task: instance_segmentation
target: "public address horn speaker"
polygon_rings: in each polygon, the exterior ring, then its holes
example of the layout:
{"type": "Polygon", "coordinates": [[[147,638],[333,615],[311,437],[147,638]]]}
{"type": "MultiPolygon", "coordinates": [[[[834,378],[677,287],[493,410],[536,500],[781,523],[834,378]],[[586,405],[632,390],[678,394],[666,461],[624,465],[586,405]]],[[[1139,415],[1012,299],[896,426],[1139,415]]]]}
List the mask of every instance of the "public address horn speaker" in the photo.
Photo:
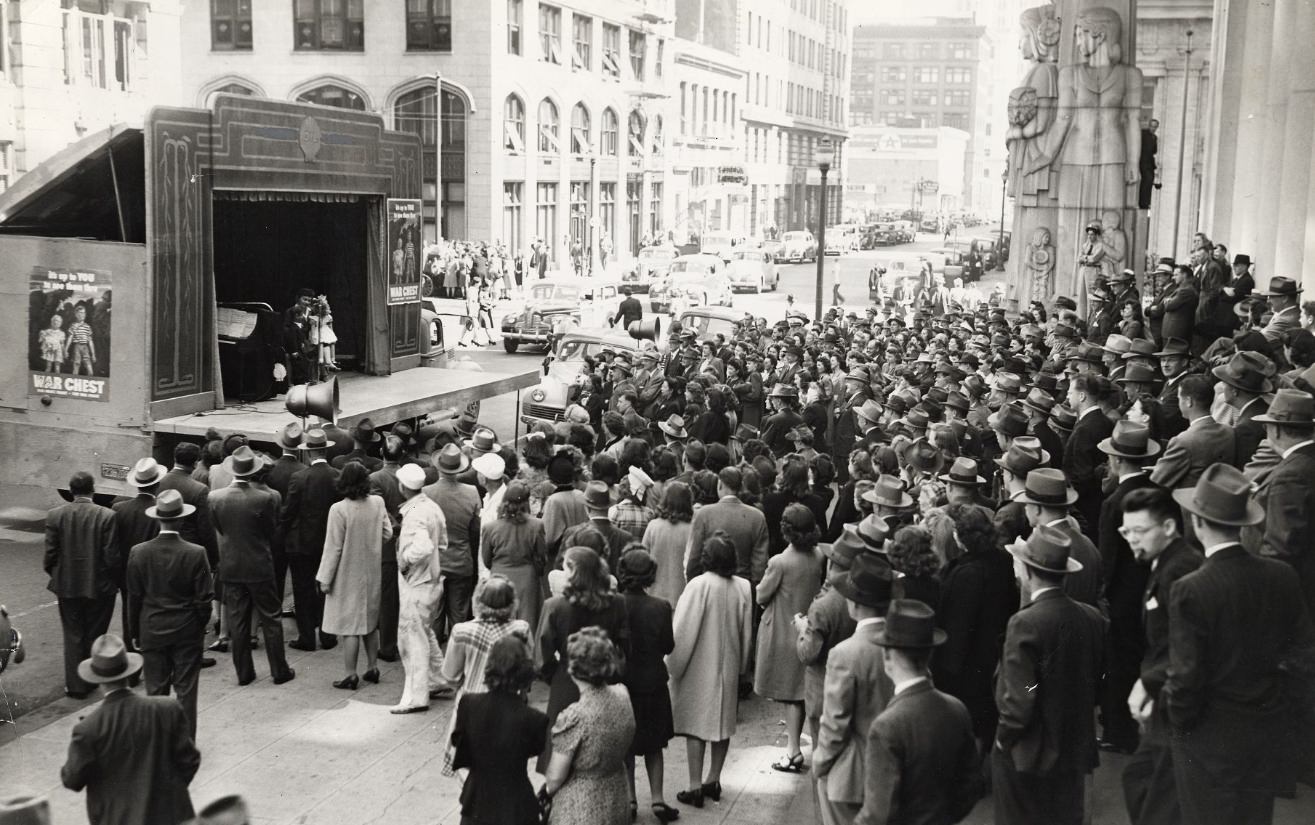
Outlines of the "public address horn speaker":
{"type": "Polygon", "coordinates": [[[658,340],[661,332],[661,319],[657,317],[631,322],[627,327],[627,331],[631,337],[640,340],[658,340]]]}
{"type": "Polygon", "coordinates": [[[311,384],[295,385],[288,390],[285,408],[292,414],[303,419],[311,415],[336,423],[336,414],[339,409],[339,390],[337,378],[332,376],[328,381],[311,384]]]}

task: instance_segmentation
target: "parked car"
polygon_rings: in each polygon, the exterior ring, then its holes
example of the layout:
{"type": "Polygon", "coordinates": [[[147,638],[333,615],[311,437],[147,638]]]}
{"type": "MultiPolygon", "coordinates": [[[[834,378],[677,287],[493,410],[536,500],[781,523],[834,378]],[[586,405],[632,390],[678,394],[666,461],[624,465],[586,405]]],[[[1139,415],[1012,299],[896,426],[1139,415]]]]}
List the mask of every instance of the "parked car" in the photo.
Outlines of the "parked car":
{"type": "Polygon", "coordinates": [[[569,329],[580,326],[588,328],[605,326],[610,317],[614,316],[620,301],[620,283],[597,279],[562,278],[530,282],[524,310],[503,316],[501,324],[501,335],[505,351],[514,354],[522,344],[549,347],[569,329]]]}
{"type": "Polygon", "coordinates": [[[826,233],[824,255],[840,255],[858,250],[859,241],[859,226],[852,224],[843,224],[832,227],[828,227],[826,233]]]}
{"type": "Polygon", "coordinates": [[[703,236],[700,240],[700,252],[707,254],[717,255],[724,261],[730,262],[733,252],[745,243],[745,237],[729,233],[720,233],[714,234],[710,233],[703,236]]]}
{"type": "Polygon", "coordinates": [[[733,298],[730,282],[725,273],[726,265],[719,256],[703,253],[695,255],[680,256],[673,261],[667,275],[651,287],[649,293],[650,305],[653,312],[663,313],[672,311],[674,306],[714,305],[731,306],[733,298]]]}
{"type": "Polygon", "coordinates": [[[732,255],[726,270],[732,289],[746,289],[759,293],[776,290],[779,283],[779,272],[775,264],[773,254],[757,247],[751,248],[746,246],[738,248],[732,255]]]}
{"type": "Polygon", "coordinates": [[[623,275],[623,281],[631,286],[635,292],[647,293],[653,284],[666,275],[671,263],[679,254],[674,246],[664,245],[644,247],[640,250],[634,263],[623,275]]]}
{"type": "Polygon", "coordinates": [[[785,261],[793,263],[815,261],[818,253],[816,242],[809,230],[784,232],[781,237],[782,247],[777,255],[776,262],[781,262],[785,261]]]}
{"type": "Polygon", "coordinates": [[[522,395],[520,419],[523,423],[532,424],[538,421],[558,421],[563,419],[565,410],[574,400],[576,378],[587,357],[595,357],[605,349],[634,356],[645,346],[645,342],[624,333],[608,330],[573,329],[564,333],[544,360],[541,383],[522,395]]]}
{"type": "Polygon", "coordinates": [[[762,241],[759,245],[763,252],[773,255],[773,261],[779,260],[780,251],[783,247],[783,242],[778,239],[767,239],[762,241]]]}
{"type": "Polygon", "coordinates": [[[728,309],[713,307],[700,307],[682,311],[679,315],[678,319],[682,329],[693,329],[700,340],[712,339],[721,334],[727,342],[734,339],[738,326],[743,321],[744,315],[728,309]]]}

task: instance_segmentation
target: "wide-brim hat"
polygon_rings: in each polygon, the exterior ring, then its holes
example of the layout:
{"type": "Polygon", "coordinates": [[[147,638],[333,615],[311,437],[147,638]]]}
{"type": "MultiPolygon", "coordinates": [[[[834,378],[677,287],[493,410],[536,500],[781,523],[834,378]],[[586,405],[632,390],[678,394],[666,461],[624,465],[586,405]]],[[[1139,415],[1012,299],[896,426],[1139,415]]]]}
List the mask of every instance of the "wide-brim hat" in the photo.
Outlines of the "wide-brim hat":
{"type": "Polygon", "coordinates": [[[304,433],[303,439],[296,449],[301,450],[308,450],[325,449],[336,444],[336,440],[329,438],[327,434],[323,429],[317,428],[312,428],[304,433]]]}
{"type": "Polygon", "coordinates": [[[351,429],[350,433],[353,440],[365,443],[376,443],[381,440],[381,436],[369,418],[363,418],[351,429]]]}
{"type": "Polygon", "coordinates": [[[1296,428],[1315,428],[1315,396],[1296,389],[1282,388],[1275,394],[1267,412],[1252,418],[1254,422],[1296,428]]]}
{"type": "Polygon", "coordinates": [[[892,566],[883,554],[871,552],[862,552],[854,560],[850,569],[846,575],[836,579],[834,586],[844,597],[858,604],[871,608],[884,609],[891,601],[895,576],[892,566]]]}
{"type": "MultiPolygon", "coordinates": [[[[431,465],[444,475],[456,475],[464,472],[471,467],[471,459],[454,443],[449,443],[431,455],[431,465]]],[[[487,455],[494,454],[491,450],[487,455]]]]}
{"type": "Polygon", "coordinates": [[[856,524],[847,524],[843,526],[841,535],[834,543],[821,545],[821,550],[824,556],[830,560],[836,566],[846,570],[851,568],[854,560],[858,555],[866,550],[867,546],[858,534],[856,524]]]}
{"type": "Polygon", "coordinates": [[[1097,443],[1098,449],[1108,455],[1124,458],[1137,459],[1149,459],[1159,454],[1161,448],[1157,442],[1151,439],[1147,425],[1121,419],[1115,425],[1111,436],[1097,443]]]}
{"type": "Polygon", "coordinates": [[[885,647],[908,649],[925,649],[941,645],[949,638],[945,630],[936,627],[936,616],[933,609],[921,601],[910,599],[893,599],[889,604],[883,624],[877,631],[873,639],[875,644],[885,647]]]}
{"type": "Polygon", "coordinates": [[[496,434],[493,430],[486,427],[480,427],[475,430],[471,437],[463,442],[466,447],[475,452],[482,453],[499,452],[502,446],[496,442],[496,434]]]}
{"type": "Polygon", "coordinates": [[[277,435],[277,444],[282,448],[286,450],[297,450],[302,442],[304,431],[302,425],[297,422],[291,422],[284,427],[277,435]]]}
{"type": "Polygon", "coordinates": [[[1194,487],[1174,490],[1172,495],[1182,509],[1212,523],[1237,527],[1252,526],[1265,520],[1265,510],[1251,495],[1251,481],[1236,468],[1221,462],[1207,468],[1194,487]]]}
{"type": "Polygon", "coordinates": [[[1122,359],[1126,360],[1134,358],[1148,358],[1155,357],[1157,353],[1155,344],[1151,340],[1139,338],[1140,339],[1134,339],[1128,351],[1122,354],[1122,359]]]}
{"type": "Polygon", "coordinates": [[[1145,364],[1129,364],[1120,377],[1114,379],[1114,383],[1123,384],[1133,383],[1146,384],[1152,384],[1160,379],[1155,369],[1145,364]]]}
{"type": "Polygon", "coordinates": [[[1132,339],[1121,334],[1113,333],[1108,336],[1102,348],[1105,353],[1121,356],[1131,350],[1132,343],[1132,339]]]}
{"type": "Polygon", "coordinates": [[[777,383],[769,394],[769,397],[790,398],[798,398],[798,389],[794,386],[783,383],[777,383]]]}
{"type": "Polygon", "coordinates": [[[1190,345],[1186,340],[1178,338],[1169,338],[1166,341],[1162,350],[1152,353],[1155,357],[1178,356],[1190,356],[1190,345]]]}
{"type": "Polygon", "coordinates": [[[1041,467],[1028,473],[1024,484],[1024,488],[1011,496],[1012,500],[1044,507],[1057,508],[1070,506],[1077,501],[1078,495],[1061,470],[1047,467],[1041,467]]]}
{"type": "Polygon", "coordinates": [[[905,450],[904,457],[908,465],[924,473],[933,474],[938,472],[944,467],[945,457],[943,451],[928,441],[925,436],[914,440],[905,450]]]}
{"type": "Polygon", "coordinates": [[[1071,432],[1076,423],[1077,419],[1076,413],[1066,405],[1062,404],[1058,404],[1051,413],[1049,421],[1053,428],[1067,432],[1071,432]]]}
{"type": "Polygon", "coordinates": [[[1041,447],[1041,442],[1033,436],[1022,436],[1014,439],[1005,455],[992,460],[997,466],[1010,472],[1019,477],[1024,477],[1033,470],[1048,465],[1050,460],[1050,454],[1041,447]]]}
{"type": "Polygon", "coordinates": [[[1054,407],[1056,402],[1053,396],[1045,390],[1038,387],[1034,387],[1029,391],[1028,395],[1021,400],[1022,405],[1044,415],[1048,415],[1054,407]]]}
{"type": "Polygon", "coordinates": [[[584,496],[586,509],[597,511],[606,511],[611,505],[610,491],[608,485],[601,481],[589,481],[586,486],[584,496]]]}
{"type": "Polygon", "coordinates": [[[1080,572],[1084,565],[1070,556],[1072,541],[1065,533],[1053,527],[1043,525],[1035,528],[1028,540],[1019,539],[1005,547],[1009,553],[1030,567],[1055,574],[1066,574],[1080,572]]]}
{"type": "Polygon", "coordinates": [[[963,486],[975,487],[986,484],[986,480],[978,475],[976,462],[969,458],[959,457],[954,459],[947,473],[937,476],[940,480],[948,484],[963,486]]]}
{"type": "Polygon", "coordinates": [[[880,418],[884,411],[884,409],[880,403],[872,399],[868,399],[862,405],[853,408],[853,414],[858,418],[871,424],[876,425],[880,423],[880,418]]]}
{"type": "Polygon", "coordinates": [[[478,473],[489,479],[499,479],[504,477],[506,469],[505,460],[499,455],[495,453],[487,453],[479,456],[471,462],[471,467],[478,473]]]}
{"type": "Polygon", "coordinates": [[[165,469],[153,457],[146,457],[137,462],[127,478],[127,483],[131,486],[139,488],[151,487],[159,483],[165,475],[165,469]]]}
{"type": "Polygon", "coordinates": [[[906,491],[902,482],[896,476],[884,475],[879,477],[872,488],[862,494],[862,499],[872,504],[895,509],[904,509],[913,506],[914,502],[912,498],[906,491]]]}
{"type": "Polygon", "coordinates": [[[1124,269],[1110,274],[1108,280],[1112,283],[1127,282],[1135,279],[1135,272],[1131,269],[1124,269]]]}
{"type": "Polygon", "coordinates": [[[997,411],[988,416],[987,424],[989,428],[1000,431],[1011,437],[1015,437],[1026,434],[1029,417],[1021,403],[1016,404],[1012,403],[1003,406],[997,411]]]}
{"type": "Polygon", "coordinates": [[[105,634],[93,641],[90,650],[91,656],[80,663],[77,668],[78,675],[83,681],[95,684],[101,684],[125,679],[140,671],[143,665],[143,657],[139,654],[129,651],[122,638],[114,634],[105,634]]]}
{"type": "Polygon", "coordinates": [[[0,825],[50,825],[51,821],[48,801],[47,797],[21,793],[21,794],[0,796],[0,825]]]}
{"type": "Polygon", "coordinates": [[[685,422],[682,416],[673,414],[665,421],[658,424],[659,429],[667,435],[675,439],[682,440],[688,438],[688,433],[685,427],[685,422]]]}
{"type": "Polygon", "coordinates": [[[145,509],[145,513],[149,518],[164,520],[180,519],[191,515],[196,512],[196,507],[185,502],[178,490],[163,490],[155,499],[155,504],[145,509]]]}
{"type": "Polygon", "coordinates": [[[264,466],[259,457],[249,446],[244,445],[233,452],[228,460],[228,468],[232,475],[238,478],[244,478],[255,474],[262,470],[264,466]]]}
{"type": "Polygon", "coordinates": [[[1287,296],[1294,297],[1302,292],[1303,288],[1298,282],[1291,278],[1282,276],[1273,276],[1270,281],[1269,290],[1263,294],[1268,297],[1272,297],[1287,296]]]}
{"type": "Polygon", "coordinates": [[[1213,376],[1226,384],[1243,391],[1258,395],[1273,392],[1273,385],[1267,374],[1270,364],[1260,355],[1246,350],[1236,353],[1227,363],[1214,367],[1211,371],[1213,376]]]}

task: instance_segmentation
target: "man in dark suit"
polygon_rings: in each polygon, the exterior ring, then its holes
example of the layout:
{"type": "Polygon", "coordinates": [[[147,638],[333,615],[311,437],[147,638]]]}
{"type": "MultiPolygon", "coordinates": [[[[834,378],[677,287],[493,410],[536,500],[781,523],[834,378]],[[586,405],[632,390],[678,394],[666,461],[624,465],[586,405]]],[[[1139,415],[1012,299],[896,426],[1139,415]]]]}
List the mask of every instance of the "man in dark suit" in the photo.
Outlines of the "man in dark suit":
{"type": "MultiPolygon", "coordinates": [[[[192,442],[181,442],[174,448],[174,464],[160,481],[159,492],[174,490],[180,493],[184,502],[196,508],[194,513],[182,521],[179,534],[183,540],[203,547],[212,573],[218,566],[217,546],[209,514],[208,500],[209,486],[192,477],[201,453],[200,446],[192,442]]],[[[214,603],[214,620],[218,622],[222,609],[222,601],[214,603]]],[[[220,599],[216,591],[215,599],[220,599]]]]}
{"type": "MultiPolygon", "coordinates": [[[[288,500],[292,476],[304,468],[298,450],[303,434],[303,429],[299,423],[294,422],[287,425],[278,435],[277,442],[282,452],[265,477],[265,484],[280,494],[280,503],[288,500]]],[[[283,604],[288,566],[286,550],[286,537],[281,529],[276,529],[271,541],[274,569],[274,578],[279,601],[283,604]]]]}
{"type": "Polygon", "coordinates": [[[738,497],[744,483],[741,469],[727,466],[718,472],[718,503],[699,508],[691,522],[688,546],[686,573],[689,580],[703,572],[699,551],[705,541],[718,530],[724,530],[736,546],[737,562],[736,575],[749,579],[754,584],[760,581],[765,572],[768,558],[769,534],[766,519],[761,509],[744,504],[738,497]]]}
{"type": "Polygon", "coordinates": [[[87,472],[76,472],[70,479],[69,488],[74,500],[51,509],[46,518],[43,568],[50,577],[48,589],[57,596],[64,641],[65,693],[74,698],[83,698],[95,689],[95,684],[86,681],[79,676],[79,663],[89,655],[92,641],[107,631],[113,616],[119,573],[122,567],[116,535],[114,512],[93,502],[94,480],[87,472]]]}
{"type": "Polygon", "coordinates": [[[1203,555],[1184,540],[1180,512],[1167,490],[1153,486],[1132,491],[1121,499],[1122,528],[1138,564],[1147,566],[1151,571],[1140,600],[1144,655],[1139,665],[1139,675],[1125,698],[1132,717],[1142,724],[1142,734],[1136,751],[1125,765],[1122,776],[1125,800],[1131,825],[1177,825],[1182,822],[1174,778],[1167,712],[1159,698],[1169,667],[1169,595],[1176,580],[1200,567],[1203,555]]]}
{"type": "Polygon", "coordinates": [[[1020,403],[1028,412],[1030,429],[1050,458],[1049,467],[1061,468],[1064,452],[1064,441],[1049,425],[1048,420],[1055,403],[1054,397],[1043,390],[1034,387],[1020,403]]]}
{"type": "Polygon", "coordinates": [[[233,662],[239,685],[249,684],[255,677],[250,647],[251,631],[250,623],[253,607],[262,632],[273,682],[280,684],[290,681],[296,674],[286,663],[282,626],[280,621],[281,605],[276,592],[270,543],[278,518],[278,498],[274,491],[253,487],[248,480],[263,468],[262,460],[246,446],[233,453],[234,483],[210,494],[210,506],[220,549],[219,579],[225,586],[226,622],[230,629],[233,662]]]}
{"type": "Polygon", "coordinates": [[[1090,539],[1096,538],[1101,503],[1103,499],[1102,484],[1104,457],[1098,447],[1099,443],[1110,436],[1113,430],[1113,424],[1102,408],[1113,397],[1114,387],[1108,379],[1092,373],[1080,373],[1071,379],[1067,396],[1068,405],[1077,413],[1078,419],[1064,449],[1062,467],[1064,473],[1078,495],[1077,508],[1085,522],[1083,529],[1090,539]]]}
{"type": "Polygon", "coordinates": [[[381,556],[381,577],[382,589],[380,605],[378,657],[385,661],[396,661],[398,657],[397,640],[399,601],[396,548],[401,522],[400,506],[405,500],[397,482],[397,472],[406,454],[405,441],[394,435],[384,436],[382,451],[383,467],[370,474],[370,493],[381,497],[393,526],[393,534],[383,545],[381,556]]]}
{"type": "MultiPolygon", "coordinates": [[[[336,484],[340,473],[326,461],[326,451],[333,443],[322,429],[313,429],[306,432],[300,448],[306,457],[309,465],[293,475],[279,521],[279,528],[285,537],[285,544],[292,580],[298,636],[288,647],[309,652],[316,649],[316,632],[322,616],[324,600],[315,579],[323,552],[329,508],[340,499],[336,484]]],[[[320,632],[319,643],[327,650],[337,645],[336,636],[320,632]]]]}
{"type": "Polygon", "coordinates": [[[382,460],[370,454],[377,449],[377,445],[381,440],[381,436],[369,418],[362,418],[350,431],[350,437],[354,448],[349,452],[332,458],[330,463],[334,469],[340,470],[350,461],[356,461],[363,464],[368,471],[372,472],[382,467],[382,460]]]}
{"type": "Polygon", "coordinates": [[[129,606],[126,587],[126,570],[131,549],[136,545],[151,540],[158,532],[158,522],[146,514],[147,509],[154,506],[160,483],[165,473],[162,467],[152,458],[147,457],[138,461],[125,481],[138,491],[135,497],[114,502],[111,506],[114,516],[116,540],[121,568],[117,575],[120,590],[123,632],[125,640],[132,646],[137,638],[129,623],[129,606]]]}
{"type": "MultiPolygon", "coordinates": [[[[1179,264],[1173,267],[1173,282],[1163,295],[1148,308],[1148,314],[1158,313],[1162,315],[1161,332],[1164,339],[1177,338],[1190,342],[1194,340],[1196,321],[1196,311],[1199,301],[1199,288],[1189,266],[1185,264],[1179,264]]],[[[1203,347],[1192,350],[1198,354],[1203,347]]]]}
{"type": "Polygon", "coordinates": [[[641,320],[643,315],[642,303],[633,296],[631,287],[625,286],[621,291],[625,297],[620,303],[614,317],[609,320],[609,325],[615,327],[619,322],[621,331],[628,330],[630,324],[641,320]]]}
{"type": "Polygon", "coordinates": [[[1233,465],[1242,470],[1255,454],[1261,442],[1265,437],[1265,426],[1254,419],[1268,411],[1268,405],[1263,396],[1273,392],[1273,384],[1265,374],[1269,366],[1266,359],[1254,352],[1239,351],[1227,363],[1214,367],[1211,372],[1219,382],[1216,386],[1216,391],[1227,405],[1236,411],[1237,418],[1233,426],[1236,447],[1233,465]]]}
{"type": "Polygon", "coordinates": [[[97,825],[140,825],[144,823],[179,823],[194,816],[188,788],[202,760],[189,734],[187,716],[178,702],[166,697],[141,697],[132,691],[128,682],[143,666],[142,656],[128,651],[122,639],[113,635],[102,635],[89,645],[89,657],[78,666],[83,680],[90,684],[103,684],[106,699],[74,726],[67,759],[61,770],[62,785],[75,792],[87,789],[87,818],[97,825]]]}
{"type": "Polygon", "coordinates": [[[1165,342],[1164,349],[1155,353],[1165,380],[1158,397],[1158,403],[1155,408],[1153,430],[1159,438],[1166,440],[1177,435],[1186,429],[1187,423],[1179,409],[1178,388],[1182,380],[1187,377],[1190,360],[1189,346],[1186,341],[1179,339],[1170,339],[1165,342]]]}
{"type": "Polygon", "coordinates": [[[1175,490],[1172,495],[1191,520],[1193,531],[1206,550],[1202,568],[1179,579],[1171,588],[1169,612],[1169,666],[1159,702],[1165,703],[1172,731],[1173,766],[1184,822],[1202,825],[1272,822],[1274,795],[1294,793],[1296,772],[1309,757],[1309,739],[1303,726],[1295,723],[1307,709],[1308,695],[1298,698],[1299,689],[1309,689],[1315,634],[1297,576],[1289,565],[1248,553],[1239,542],[1241,527],[1263,522],[1266,512],[1250,497],[1251,482],[1237,469],[1222,463],[1209,467],[1192,489],[1175,490]]]}
{"type": "Polygon", "coordinates": [[[1234,464],[1236,451],[1233,429],[1218,422],[1210,415],[1215,392],[1213,379],[1198,375],[1192,375],[1183,379],[1178,388],[1179,408],[1189,424],[1183,432],[1169,440],[1164,452],[1151,470],[1151,482],[1170,489],[1192,488],[1207,467],[1218,462],[1234,464]]]}
{"type": "Polygon", "coordinates": [[[1082,565],[1069,557],[1070,537],[1048,526],[1039,526],[1026,542],[1016,542],[1007,549],[1014,557],[1014,570],[1023,594],[1024,605],[1009,621],[996,687],[996,701],[1000,714],[992,760],[992,783],[997,823],[1046,823],[1050,825],[1080,825],[1084,819],[1084,780],[1099,762],[1093,712],[1104,667],[1106,622],[1094,608],[1075,601],[1063,593],[1064,576],[1082,570],[1082,565]]]}
{"type": "Polygon", "coordinates": [[[884,671],[894,686],[891,699],[866,731],[865,788],[862,807],[854,821],[855,825],[894,825],[898,823],[953,823],[965,818],[980,797],[981,778],[977,748],[968,711],[959,700],[934,688],[927,670],[934,648],[944,643],[947,634],[936,626],[935,612],[917,600],[893,600],[874,640],[882,649],[884,671]]]}
{"type": "Polygon", "coordinates": [[[1254,419],[1265,426],[1269,442],[1281,458],[1272,472],[1264,491],[1265,525],[1261,555],[1285,561],[1296,570],[1308,609],[1315,612],[1315,396],[1295,390],[1279,389],[1267,413],[1254,419]]]}
{"type": "Polygon", "coordinates": [[[1101,556],[1095,544],[1080,530],[1077,521],[1068,513],[1077,500],[1075,490],[1068,482],[1063,472],[1045,467],[1028,472],[1022,490],[1013,496],[1013,500],[1024,505],[1026,518],[1032,529],[1045,525],[1063,534],[1071,541],[1067,552],[1080,563],[1080,568],[1064,578],[1062,590],[1071,598],[1097,608],[1105,614],[1104,585],[1105,581],[1101,556]]]}
{"type": "Polygon", "coordinates": [[[1142,600],[1149,571],[1147,566],[1137,561],[1122,531],[1124,517],[1122,503],[1125,497],[1136,490],[1155,487],[1144,467],[1159,453],[1159,445],[1151,440],[1148,426],[1128,421],[1118,421],[1110,438],[1100,442],[1099,448],[1108,458],[1109,476],[1117,482],[1115,488],[1102,502],[1098,531],[1098,544],[1104,575],[1104,590],[1109,611],[1110,629],[1107,674],[1101,701],[1102,747],[1127,754],[1137,749],[1138,728],[1128,709],[1127,697],[1137,678],[1142,657],[1142,600]]]}
{"type": "Polygon", "coordinates": [[[592,529],[603,535],[607,548],[605,559],[611,569],[616,570],[625,547],[634,541],[633,535],[615,526],[610,520],[608,513],[611,503],[608,485],[601,481],[590,481],[584,491],[587,521],[567,528],[563,534],[560,546],[562,551],[576,544],[572,538],[582,530],[592,529]]]}
{"type": "Polygon", "coordinates": [[[187,715],[190,737],[195,740],[197,721],[197,691],[206,628],[213,591],[212,575],[202,547],[182,540],[180,533],[183,519],[195,512],[194,506],[185,504],[177,491],[170,490],[161,493],[144,513],[158,524],[158,535],[131,548],[127,568],[127,588],[130,612],[131,637],[144,656],[146,691],[150,696],[168,696],[172,689],[187,715]]]}

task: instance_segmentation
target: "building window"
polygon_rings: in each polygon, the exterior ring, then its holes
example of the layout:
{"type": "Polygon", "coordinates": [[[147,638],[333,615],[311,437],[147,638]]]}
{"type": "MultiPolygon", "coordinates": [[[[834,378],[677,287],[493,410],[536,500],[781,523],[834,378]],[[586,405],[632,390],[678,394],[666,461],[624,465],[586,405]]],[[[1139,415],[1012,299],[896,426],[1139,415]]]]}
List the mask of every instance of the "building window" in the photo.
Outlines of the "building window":
{"type": "Polygon", "coordinates": [[[407,0],[407,51],[429,51],[452,52],[451,0],[407,0]]]}
{"type": "Polygon", "coordinates": [[[616,79],[620,79],[620,27],[608,24],[603,24],[602,55],[602,63],[604,75],[616,79]]]}
{"type": "Polygon", "coordinates": [[[945,70],[945,83],[950,84],[963,85],[971,83],[971,69],[959,67],[947,67],[945,70]]]}
{"type": "Polygon", "coordinates": [[[133,21],[113,16],[108,3],[97,0],[63,0],[64,71],[66,84],[84,84],[95,88],[128,90],[131,86],[135,50],[133,21]],[[109,62],[112,54],[113,66],[109,62]]]}
{"type": "Polygon", "coordinates": [[[445,238],[465,238],[465,146],[467,105],[463,98],[445,89],[442,93],[441,111],[436,105],[436,94],[432,83],[401,95],[393,106],[394,129],[420,137],[422,151],[422,205],[425,223],[430,226],[438,225],[438,234],[445,238]],[[438,172],[442,171],[440,191],[438,172]],[[441,148],[439,144],[440,126],[442,135],[441,148]]]}
{"type": "Polygon", "coordinates": [[[934,42],[922,42],[917,44],[917,58],[923,60],[933,60],[939,58],[939,44],[934,42]]]}
{"type": "Polygon", "coordinates": [[[557,227],[557,193],[558,185],[554,183],[538,183],[536,187],[536,236],[543,240],[550,255],[556,250],[558,238],[557,227]]]}
{"type": "Polygon", "coordinates": [[[251,0],[210,0],[212,50],[251,50],[253,45],[252,6],[251,0]]]}
{"type": "Polygon", "coordinates": [[[950,43],[950,58],[956,60],[967,60],[972,59],[972,47],[971,43],[963,42],[950,43]]]}
{"type": "Polygon", "coordinates": [[[938,94],[934,91],[928,90],[914,90],[912,93],[912,104],[916,106],[933,106],[937,105],[938,94]]]}
{"type": "Polygon", "coordinates": [[[882,106],[904,106],[906,102],[906,97],[905,92],[898,90],[885,90],[882,94],[882,106]]]}
{"type": "Polygon", "coordinates": [[[558,109],[550,99],[544,98],[538,106],[538,140],[537,144],[539,153],[556,155],[560,153],[559,131],[560,127],[558,109]]]}
{"type": "Polygon", "coordinates": [[[539,33],[541,53],[541,58],[545,61],[561,65],[561,10],[555,6],[539,5],[539,33]]]}
{"type": "MultiPolygon", "coordinates": [[[[942,125],[948,127],[959,129],[966,131],[968,130],[968,115],[960,113],[947,113],[942,115],[942,125]]],[[[930,121],[930,115],[927,115],[924,122],[930,121]]]]}
{"type": "Polygon", "coordinates": [[[601,136],[602,146],[602,155],[608,157],[616,157],[618,153],[619,125],[618,117],[614,109],[608,108],[603,111],[601,136]]]}
{"type": "Polygon", "coordinates": [[[591,118],[583,103],[578,103],[572,108],[570,141],[571,155],[584,156],[594,153],[591,138],[591,118]]]}
{"type": "Polygon", "coordinates": [[[507,97],[504,106],[504,149],[510,151],[518,153],[524,152],[525,138],[525,111],[524,104],[520,98],[514,94],[507,97]]]}
{"type": "Polygon", "coordinates": [[[570,185],[569,194],[570,198],[569,207],[569,232],[572,243],[579,243],[585,248],[588,255],[588,222],[590,215],[590,184],[586,181],[573,181],[570,185]]]}
{"type": "Polygon", "coordinates": [[[507,248],[513,257],[521,253],[521,212],[525,199],[525,183],[502,183],[502,240],[506,242],[507,248]]]}
{"type": "Polygon", "coordinates": [[[630,234],[630,245],[632,254],[636,254],[641,246],[640,210],[642,183],[638,180],[628,179],[626,185],[626,209],[630,234]]]}
{"type": "Polygon", "coordinates": [[[661,155],[663,151],[664,138],[663,131],[663,120],[661,116],[654,116],[650,137],[650,141],[651,153],[655,155],[661,155]]]}
{"type": "Polygon", "coordinates": [[[295,50],[336,50],[361,51],[364,47],[364,0],[294,0],[295,35],[295,50]]]}
{"type": "Polygon", "coordinates": [[[914,69],[914,82],[921,84],[934,84],[938,82],[938,69],[934,67],[920,67],[914,69]]]}
{"type": "Polygon", "coordinates": [[[637,81],[643,81],[645,77],[646,43],[646,35],[642,32],[631,30],[629,34],[629,46],[630,64],[633,77],[637,81]]]}
{"type": "Polygon", "coordinates": [[[573,46],[572,63],[573,69],[588,71],[592,68],[592,44],[593,18],[574,14],[572,18],[573,40],[573,46]]]}
{"type": "Polygon", "coordinates": [[[643,116],[637,111],[632,111],[629,116],[628,125],[628,155],[632,157],[641,157],[644,153],[644,138],[645,124],[643,116]]]}
{"type": "Polygon", "coordinates": [[[360,111],[366,111],[365,101],[359,94],[340,86],[332,84],[326,84],[307,91],[297,96],[296,102],[316,104],[360,111]]]}
{"type": "Polygon", "coordinates": [[[950,90],[945,95],[945,106],[968,107],[970,104],[970,92],[967,90],[950,90]]]}
{"type": "Polygon", "coordinates": [[[883,66],[881,70],[881,83],[903,83],[907,81],[907,68],[902,66],[883,66]]]}
{"type": "Polygon", "coordinates": [[[902,43],[888,43],[884,45],[883,54],[886,59],[905,59],[905,45],[902,43]]]}
{"type": "Polygon", "coordinates": [[[11,160],[12,154],[12,143],[9,141],[0,141],[0,192],[7,190],[10,184],[12,175],[12,164],[11,160]]]}
{"type": "Polygon", "coordinates": [[[656,51],[654,65],[654,76],[657,78],[663,78],[663,62],[665,41],[658,39],[656,46],[656,51]]]}
{"type": "Polygon", "coordinates": [[[662,230],[662,193],[663,185],[659,182],[650,183],[649,220],[648,233],[655,241],[660,237],[662,230]]]}
{"type": "Polygon", "coordinates": [[[507,54],[522,55],[522,21],[523,7],[522,0],[507,0],[507,54]]]}
{"type": "Polygon", "coordinates": [[[601,182],[599,186],[598,209],[598,215],[600,231],[600,240],[603,233],[609,238],[615,237],[616,195],[616,182],[601,182]]]}

